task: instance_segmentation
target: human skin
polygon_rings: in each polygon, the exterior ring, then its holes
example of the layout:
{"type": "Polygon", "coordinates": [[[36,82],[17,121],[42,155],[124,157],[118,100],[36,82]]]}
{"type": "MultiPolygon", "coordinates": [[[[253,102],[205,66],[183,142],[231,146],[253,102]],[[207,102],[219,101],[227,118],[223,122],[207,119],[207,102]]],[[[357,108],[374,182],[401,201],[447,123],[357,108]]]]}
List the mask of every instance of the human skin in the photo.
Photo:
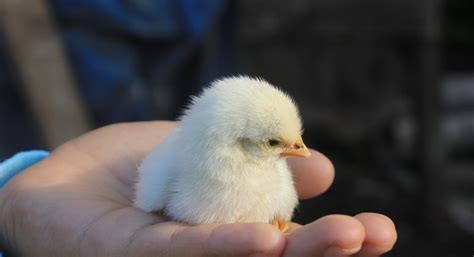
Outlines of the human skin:
{"type": "MultiPolygon", "coordinates": [[[[397,236],[393,222],[384,215],[372,213],[363,213],[353,217],[344,215],[328,215],[304,226],[291,222],[289,232],[285,235],[269,224],[256,223],[252,224],[205,225],[191,226],[170,221],[156,213],[147,213],[132,207],[133,189],[137,167],[141,160],[176,126],[174,122],[140,122],[118,124],[100,128],[68,142],[53,151],[50,156],[16,176],[0,191],[0,237],[9,251],[20,256],[168,256],[361,256],[378,256],[392,249],[397,236]]],[[[290,158],[289,163],[293,170],[298,196],[303,199],[314,197],[324,192],[333,183],[334,169],[330,161],[321,153],[314,151],[310,159],[290,158]]]]}

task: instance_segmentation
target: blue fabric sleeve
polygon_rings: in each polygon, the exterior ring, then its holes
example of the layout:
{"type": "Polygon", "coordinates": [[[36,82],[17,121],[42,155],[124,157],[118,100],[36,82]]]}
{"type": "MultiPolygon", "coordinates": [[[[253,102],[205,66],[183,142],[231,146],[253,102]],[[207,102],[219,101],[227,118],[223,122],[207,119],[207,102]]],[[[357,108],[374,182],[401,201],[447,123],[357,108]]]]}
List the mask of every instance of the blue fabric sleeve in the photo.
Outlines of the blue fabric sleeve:
{"type": "Polygon", "coordinates": [[[47,157],[49,153],[45,151],[39,150],[33,150],[27,151],[17,153],[17,154],[1,163],[0,164],[0,188],[4,186],[10,179],[23,170],[47,157]]]}

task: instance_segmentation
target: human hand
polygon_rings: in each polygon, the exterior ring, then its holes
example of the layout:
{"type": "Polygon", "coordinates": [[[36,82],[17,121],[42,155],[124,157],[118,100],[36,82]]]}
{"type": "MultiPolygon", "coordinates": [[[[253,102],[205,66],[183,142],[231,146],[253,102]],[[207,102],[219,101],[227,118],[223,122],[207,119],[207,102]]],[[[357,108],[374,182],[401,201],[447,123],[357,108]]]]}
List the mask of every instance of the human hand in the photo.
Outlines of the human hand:
{"type": "MultiPolygon", "coordinates": [[[[342,215],[329,215],[304,226],[292,223],[286,236],[269,224],[242,224],[189,226],[184,224],[168,221],[165,217],[140,211],[132,206],[133,188],[137,167],[142,158],[154,148],[176,125],[172,122],[143,122],[112,125],[90,132],[59,147],[49,157],[13,178],[0,192],[0,235],[10,250],[22,256],[227,256],[348,256],[355,254],[362,256],[377,256],[390,250],[397,239],[393,223],[386,217],[379,214],[365,213],[353,217],[342,215]]],[[[310,160],[290,159],[290,164],[295,171],[295,181],[300,198],[309,198],[324,192],[332,182],[334,174],[333,166],[328,159],[318,152],[314,152],[310,160]]]]}

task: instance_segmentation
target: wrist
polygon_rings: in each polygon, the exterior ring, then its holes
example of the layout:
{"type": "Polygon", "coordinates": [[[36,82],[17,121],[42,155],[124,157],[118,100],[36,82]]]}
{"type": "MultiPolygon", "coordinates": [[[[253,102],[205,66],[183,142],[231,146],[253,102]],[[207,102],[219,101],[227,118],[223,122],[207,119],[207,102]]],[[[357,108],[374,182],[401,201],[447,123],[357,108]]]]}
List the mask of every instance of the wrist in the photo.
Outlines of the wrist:
{"type": "Polygon", "coordinates": [[[14,248],[8,238],[8,227],[13,225],[7,220],[8,216],[6,212],[8,212],[8,188],[2,188],[9,180],[22,171],[40,161],[48,156],[48,152],[42,151],[34,150],[32,151],[21,152],[16,154],[12,157],[0,163],[0,257],[5,257],[16,256],[13,250],[14,248]]]}
{"type": "Polygon", "coordinates": [[[40,150],[33,150],[29,151],[19,152],[10,158],[0,163],[0,188],[4,186],[7,182],[17,174],[48,156],[48,152],[40,150]]]}

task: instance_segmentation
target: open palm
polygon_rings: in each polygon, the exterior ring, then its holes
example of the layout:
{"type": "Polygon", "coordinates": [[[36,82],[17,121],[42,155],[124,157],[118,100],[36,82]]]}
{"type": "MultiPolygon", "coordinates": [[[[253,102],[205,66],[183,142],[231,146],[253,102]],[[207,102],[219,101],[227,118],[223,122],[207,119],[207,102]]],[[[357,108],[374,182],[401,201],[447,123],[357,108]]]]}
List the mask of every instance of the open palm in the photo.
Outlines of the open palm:
{"type": "MultiPolygon", "coordinates": [[[[58,148],[46,159],[18,175],[0,191],[0,215],[1,221],[0,234],[9,248],[22,256],[252,256],[349,256],[355,254],[363,256],[377,256],[391,249],[396,239],[396,231],[390,219],[379,214],[365,213],[352,217],[341,215],[329,215],[305,226],[291,224],[288,236],[268,224],[243,224],[190,226],[170,221],[157,214],[146,213],[132,207],[133,189],[137,166],[142,158],[155,147],[176,125],[172,122],[142,122],[112,125],[91,132],[69,142],[58,148]]],[[[320,194],[331,185],[334,173],[332,165],[322,154],[314,152],[312,158],[307,160],[290,160],[300,198],[308,198],[320,194]]]]}

